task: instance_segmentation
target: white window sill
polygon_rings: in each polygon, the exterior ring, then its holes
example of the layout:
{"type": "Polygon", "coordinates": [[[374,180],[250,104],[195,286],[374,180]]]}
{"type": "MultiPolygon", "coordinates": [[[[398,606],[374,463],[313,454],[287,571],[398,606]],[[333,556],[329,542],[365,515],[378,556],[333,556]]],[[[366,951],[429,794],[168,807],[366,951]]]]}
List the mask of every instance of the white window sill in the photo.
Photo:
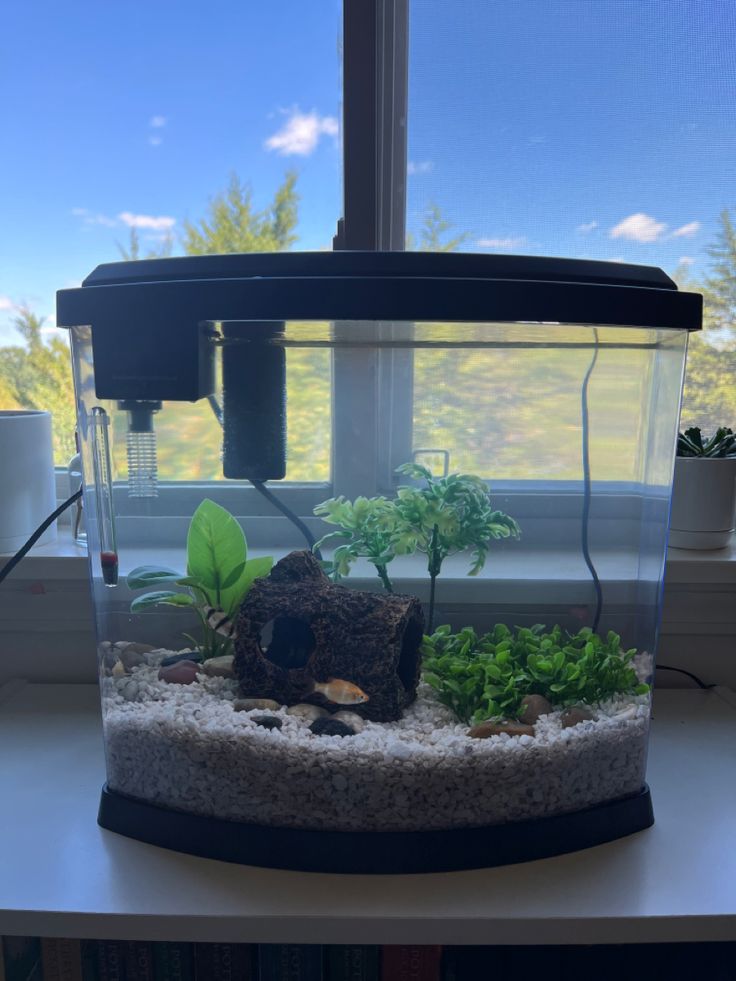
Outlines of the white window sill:
{"type": "MultiPolygon", "coordinates": [[[[488,578],[505,581],[531,578],[553,582],[562,582],[578,577],[580,563],[577,556],[568,551],[548,549],[514,555],[513,551],[504,552],[502,561],[495,561],[491,551],[484,574],[476,578],[465,577],[465,562],[459,558],[446,560],[442,579],[460,579],[470,588],[488,578]]],[[[88,576],[87,549],[74,544],[69,527],[60,527],[56,543],[34,547],[10,575],[17,580],[32,580],[43,578],[87,581],[88,576]]],[[[667,549],[666,582],[675,585],[736,584],[736,535],[727,548],[716,550],[667,549]]],[[[617,580],[634,577],[637,570],[628,568],[631,563],[631,554],[614,550],[607,550],[593,557],[606,579],[617,580]]],[[[129,561],[133,564],[153,563],[178,567],[181,563],[182,550],[152,549],[137,549],[129,561]]],[[[415,557],[408,579],[404,578],[406,588],[426,579],[423,557],[415,557]]],[[[355,567],[354,578],[375,578],[367,562],[355,567]]],[[[398,578],[399,562],[412,561],[405,559],[396,560],[395,570],[398,578]]],[[[402,569],[402,578],[406,576],[406,564],[402,569]]]]}

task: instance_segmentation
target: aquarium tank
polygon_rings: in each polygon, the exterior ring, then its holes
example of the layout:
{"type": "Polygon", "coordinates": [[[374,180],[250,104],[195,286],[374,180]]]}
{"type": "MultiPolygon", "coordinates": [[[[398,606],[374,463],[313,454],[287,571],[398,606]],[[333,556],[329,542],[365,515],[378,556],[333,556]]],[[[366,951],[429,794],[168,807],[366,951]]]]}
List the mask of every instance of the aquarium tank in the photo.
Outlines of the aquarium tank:
{"type": "Polygon", "coordinates": [[[181,851],[255,865],[344,872],[421,872],[497,865],[578,849],[647,828],[654,821],[645,768],[678,418],[688,333],[701,327],[701,297],[683,292],[657,268],[600,262],[512,256],[340,252],[183,257],[101,265],[77,288],[58,292],[57,319],[71,334],[107,771],[98,819],[102,827],[181,851]]]}

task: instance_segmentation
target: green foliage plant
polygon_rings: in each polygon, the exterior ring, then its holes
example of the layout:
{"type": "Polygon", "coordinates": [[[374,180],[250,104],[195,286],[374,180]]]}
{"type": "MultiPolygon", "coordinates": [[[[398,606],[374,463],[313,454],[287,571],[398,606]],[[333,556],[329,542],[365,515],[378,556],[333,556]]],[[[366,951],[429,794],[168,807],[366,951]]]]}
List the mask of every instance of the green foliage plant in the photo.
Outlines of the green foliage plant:
{"type": "Polygon", "coordinates": [[[620,636],[610,630],[604,639],[585,627],[575,634],[566,633],[559,625],[546,632],[543,624],[511,630],[504,625],[496,625],[493,630],[480,636],[469,626],[453,634],[449,626],[441,626],[432,635],[424,637],[422,647],[424,680],[433,688],[439,701],[450,708],[461,722],[477,724],[488,719],[517,719],[525,695],[540,694],[559,708],[578,703],[594,704],[618,694],[645,694],[650,686],[640,683],[631,664],[636,649],[622,651],[620,636]]]}
{"type": "Polygon", "coordinates": [[[384,497],[358,497],[353,503],[339,496],[326,501],[314,508],[314,514],[322,518],[326,523],[340,526],[340,530],[326,534],[314,546],[319,548],[329,541],[341,540],[341,544],[337,546],[327,570],[334,580],[348,576],[352,565],[357,558],[366,557],[374,566],[386,591],[393,592],[393,587],[386,568],[396,554],[394,546],[397,530],[397,516],[394,503],[384,497]]]}
{"type": "Polygon", "coordinates": [[[493,509],[487,484],[479,476],[457,473],[436,479],[429,469],[413,462],[398,467],[397,472],[416,480],[424,480],[424,486],[400,486],[395,499],[358,497],[353,503],[342,497],[327,500],[316,507],[314,513],[330,524],[339,525],[340,529],[321,538],[316,547],[341,538],[327,569],[334,580],[347,576],[354,561],[361,557],[367,558],[375,567],[385,589],[393,593],[393,587],[386,568],[396,556],[418,552],[426,554],[430,579],[429,632],[433,626],[436,584],[444,559],[451,555],[470,549],[473,557],[469,575],[477,575],[484,565],[491,540],[519,536],[520,530],[515,520],[504,513],[493,509]]]}
{"type": "Polygon", "coordinates": [[[694,458],[736,458],[736,436],[730,428],[722,427],[718,428],[714,435],[708,439],[703,438],[700,427],[692,427],[678,434],[677,447],[677,455],[681,457],[694,458]]]}
{"type": "Polygon", "coordinates": [[[135,568],[127,577],[127,585],[132,590],[164,585],[182,587],[185,591],[155,589],[138,597],[131,603],[131,613],[137,613],[159,606],[185,607],[197,615],[201,623],[203,635],[201,642],[184,633],[204,660],[232,653],[232,641],[216,632],[207,622],[206,611],[209,607],[220,609],[230,617],[236,613],[256,578],[267,575],[273,564],[272,556],[248,559],[245,535],[236,519],[227,510],[207,498],[200,503],[192,518],[187,535],[187,571],[185,575],[168,568],[148,565],[135,568]]]}
{"type": "Polygon", "coordinates": [[[428,625],[429,633],[433,628],[436,580],[447,556],[470,549],[473,557],[469,575],[475,576],[483,569],[490,541],[520,536],[520,528],[515,520],[503,512],[493,509],[487,484],[479,476],[457,473],[437,478],[427,468],[415,463],[406,463],[396,471],[413,479],[424,481],[424,486],[403,486],[399,488],[395,506],[398,517],[394,547],[397,554],[408,554],[418,551],[426,555],[430,580],[430,595],[428,625]]]}

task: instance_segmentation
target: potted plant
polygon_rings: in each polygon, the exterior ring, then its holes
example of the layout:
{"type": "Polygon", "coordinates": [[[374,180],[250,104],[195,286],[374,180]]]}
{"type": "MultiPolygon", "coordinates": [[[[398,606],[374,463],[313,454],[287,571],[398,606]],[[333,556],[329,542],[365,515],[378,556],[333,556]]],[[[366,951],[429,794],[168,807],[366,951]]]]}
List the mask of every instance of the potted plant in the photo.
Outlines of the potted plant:
{"type": "Polygon", "coordinates": [[[736,436],[730,428],[720,427],[711,438],[705,440],[699,428],[693,427],[679,434],[673,486],[669,544],[675,547],[693,549],[719,549],[727,546],[734,531],[736,508],[736,436]]]}

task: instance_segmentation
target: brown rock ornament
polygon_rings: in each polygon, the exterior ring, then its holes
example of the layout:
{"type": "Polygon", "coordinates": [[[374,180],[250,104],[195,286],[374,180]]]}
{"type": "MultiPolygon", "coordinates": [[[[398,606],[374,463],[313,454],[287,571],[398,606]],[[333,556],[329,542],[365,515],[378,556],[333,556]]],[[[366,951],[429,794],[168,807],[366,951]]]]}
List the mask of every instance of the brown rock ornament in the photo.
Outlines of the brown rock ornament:
{"type": "MultiPolygon", "coordinates": [[[[279,561],[267,577],[256,579],[242,605],[236,621],[234,671],[244,698],[270,698],[287,705],[308,702],[336,711],[343,707],[373,721],[394,721],[415,698],[420,668],[419,646],[423,635],[424,621],[420,603],[415,597],[355,590],[331,582],[323,572],[316,558],[309,551],[296,551],[279,561]],[[369,700],[361,703],[334,702],[314,688],[333,679],[345,680],[365,692],[369,700]],[[268,641],[261,640],[269,624],[272,633],[268,641]]],[[[329,691],[340,691],[339,686],[330,686],[329,691]]]]}

